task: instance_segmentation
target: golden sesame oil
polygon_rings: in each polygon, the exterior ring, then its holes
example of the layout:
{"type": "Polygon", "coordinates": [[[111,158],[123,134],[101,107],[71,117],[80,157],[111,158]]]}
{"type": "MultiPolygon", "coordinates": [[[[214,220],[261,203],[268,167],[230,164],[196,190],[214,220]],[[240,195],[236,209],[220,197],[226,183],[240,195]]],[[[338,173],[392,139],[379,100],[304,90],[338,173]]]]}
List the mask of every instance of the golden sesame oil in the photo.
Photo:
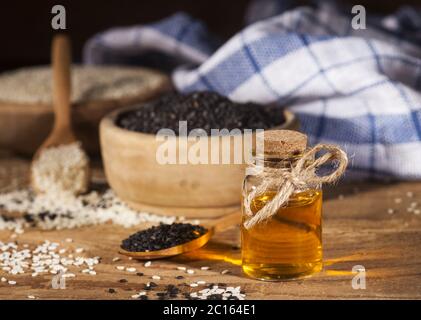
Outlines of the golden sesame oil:
{"type": "MultiPolygon", "coordinates": [[[[322,190],[309,189],[292,195],[286,206],[278,210],[275,215],[264,222],[260,223],[249,229],[242,226],[242,266],[244,273],[251,277],[262,280],[284,280],[307,276],[322,270],[321,212],[322,202],[322,190]]],[[[251,211],[256,214],[263,206],[275,196],[275,192],[270,191],[251,200],[251,211]]]]}

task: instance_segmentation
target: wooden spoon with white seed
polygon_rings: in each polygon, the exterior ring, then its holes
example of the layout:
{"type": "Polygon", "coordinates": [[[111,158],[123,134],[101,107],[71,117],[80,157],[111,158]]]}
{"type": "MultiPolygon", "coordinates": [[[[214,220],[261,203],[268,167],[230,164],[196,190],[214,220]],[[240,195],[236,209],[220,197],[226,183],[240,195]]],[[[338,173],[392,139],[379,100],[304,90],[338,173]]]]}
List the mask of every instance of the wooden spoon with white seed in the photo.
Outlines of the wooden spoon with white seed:
{"type": "MultiPolygon", "coordinates": [[[[71,91],[71,73],[70,69],[71,63],[71,48],[69,38],[63,34],[59,34],[54,36],[52,43],[51,57],[52,61],[52,100],[54,115],[54,124],[52,130],[47,138],[35,153],[32,162],[33,163],[39,158],[42,152],[49,148],[72,144],[78,141],[72,128],[70,95],[71,91]]],[[[34,190],[38,192],[41,191],[36,184],[31,173],[31,183],[34,190]]],[[[89,166],[83,169],[86,177],[89,176],[89,166]]],[[[88,184],[88,177],[86,182],[88,184]]]]}

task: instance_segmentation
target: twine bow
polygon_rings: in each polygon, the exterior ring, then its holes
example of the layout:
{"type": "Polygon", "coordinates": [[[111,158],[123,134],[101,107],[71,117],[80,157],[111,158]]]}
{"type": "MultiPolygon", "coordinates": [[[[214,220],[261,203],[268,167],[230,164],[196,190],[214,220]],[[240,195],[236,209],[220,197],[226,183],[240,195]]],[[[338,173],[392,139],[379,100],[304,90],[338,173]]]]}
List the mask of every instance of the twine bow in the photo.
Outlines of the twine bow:
{"type": "Polygon", "coordinates": [[[324,183],[332,183],[338,180],[345,170],[348,162],[347,154],[337,146],[324,144],[319,144],[308,151],[299,159],[294,167],[290,170],[275,168],[266,168],[257,175],[263,175],[263,182],[259,185],[247,195],[243,194],[245,213],[247,218],[244,224],[245,228],[249,229],[274,215],[283,206],[287,204],[289,198],[294,192],[304,188],[309,185],[320,185],[324,183]],[[253,213],[250,208],[251,202],[256,196],[264,193],[272,185],[279,186],[276,195],[257,212],[253,213]],[[316,168],[336,159],[337,168],[328,175],[322,176],[317,175],[316,168]],[[316,154],[322,150],[327,152],[318,158],[315,158],[316,154]]]}

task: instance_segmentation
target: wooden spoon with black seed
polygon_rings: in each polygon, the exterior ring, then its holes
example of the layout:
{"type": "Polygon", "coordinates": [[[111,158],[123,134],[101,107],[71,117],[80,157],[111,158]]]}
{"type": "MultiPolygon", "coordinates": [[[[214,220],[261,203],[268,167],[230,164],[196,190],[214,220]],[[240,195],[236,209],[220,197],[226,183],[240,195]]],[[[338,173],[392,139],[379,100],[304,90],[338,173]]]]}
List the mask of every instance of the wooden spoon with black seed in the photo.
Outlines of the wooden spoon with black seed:
{"type": "Polygon", "coordinates": [[[216,232],[220,232],[225,230],[235,225],[240,223],[241,219],[241,212],[237,211],[204,225],[208,232],[195,239],[185,243],[161,250],[136,252],[128,251],[120,247],[119,253],[136,259],[143,260],[150,260],[167,258],[178,255],[195,250],[205,245],[211,238],[216,232]]]}

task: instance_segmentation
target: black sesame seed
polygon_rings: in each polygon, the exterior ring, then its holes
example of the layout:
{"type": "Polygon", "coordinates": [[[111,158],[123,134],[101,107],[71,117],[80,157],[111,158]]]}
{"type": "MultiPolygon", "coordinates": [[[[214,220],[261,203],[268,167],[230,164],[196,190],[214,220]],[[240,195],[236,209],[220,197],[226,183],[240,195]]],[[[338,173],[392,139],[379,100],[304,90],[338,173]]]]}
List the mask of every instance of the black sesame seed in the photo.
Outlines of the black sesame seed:
{"type": "Polygon", "coordinates": [[[0,216],[0,218],[5,222],[9,222],[17,220],[13,217],[4,216],[0,216]]]}
{"type": "Polygon", "coordinates": [[[180,275],[181,276],[176,276],[175,279],[182,280],[180,279],[184,279],[184,277],[180,275]]]}
{"type": "Polygon", "coordinates": [[[116,290],[112,288],[111,288],[107,290],[109,291],[108,292],[112,294],[116,293],[116,290]]]}
{"type": "Polygon", "coordinates": [[[120,279],[119,282],[122,283],[126,283],[129,281],[126,279],[120,279]]]}
{"type": "Polygon", "coordinates": [[[142,276],[145,274],[141,272],[139,272],[135,274],[138,276],[142,276]]]}
{"type": "Polygon", "coordinates": [[[264,106],[253,103],[236,103],[214,92],[195,92],[185,95],[174,93],[165,94],[157,100],[149,103],[144,104],[138,108],[123,113],[118,117],[116,122],[118,126],[133,131],[143,132],[156,134],[160,129],[165,128],[171,129],[178,133],[179,121],[187,121],[189,128],[202,128],[208,135],[212,129],[221,129],[225,128],[231,130],[235,128],[241,129],[265,129],[277,126],[285,122],[283,111],[279,106],[264,106]]]}
{"type": "Polygon", "coordinates": [[[31,223],[35,221],[34,216],[30,214],[26,214],[22,217],[24,218],[26,222],[31,223]]]}
{"type": "Polygon", "coordinates": [[[145,230],[140,231],[130,236],[126,239],[122,241],[121,247],[128,251],[136,251],[141,252],[158,250],[167,248],[191,241],[201,236],[206,233],[207,229],[199,225],[194,225],[187,223],[175,223],[171,224],[160,224],[159,226],[155,226],[145,230]]]}

